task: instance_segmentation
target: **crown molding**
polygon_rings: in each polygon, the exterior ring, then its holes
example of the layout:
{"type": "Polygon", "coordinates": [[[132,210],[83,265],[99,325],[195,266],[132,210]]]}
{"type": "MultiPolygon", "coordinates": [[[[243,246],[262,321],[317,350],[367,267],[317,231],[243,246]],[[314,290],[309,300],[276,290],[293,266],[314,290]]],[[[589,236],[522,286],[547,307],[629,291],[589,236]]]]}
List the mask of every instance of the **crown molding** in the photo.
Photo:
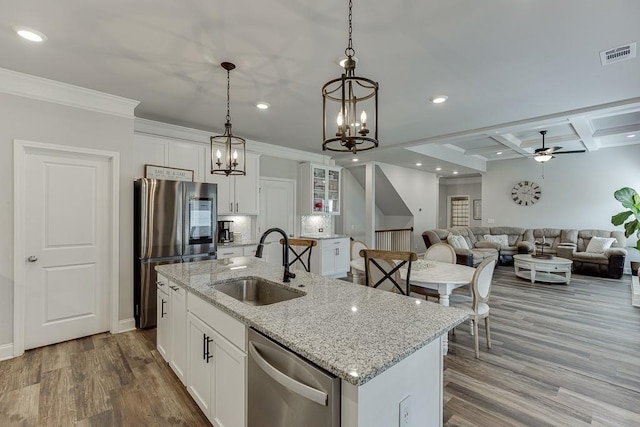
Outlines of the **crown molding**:
{"type": "Polygon", "coordinates": [[[134,118],[134,109],[140,103],[137,101],[57,81],[0,68],[0,93],[4,93],[58,104],[127,118],[134,118]]]}
{"type": "MultiPolygon", "coordinates": [[[[134,132],[140,134],[146,134],[205,144],[209,144],[211,136],[218,132],[201,130],[140,118],[135,118],[134,123],[134,132]]],[[[328,156],[270,144],[258,141],[247,139],[247,150],[257,154],[266,155],[286,159],[304,162],[309,162],[321,164],[331,164],[331,158],[328,156]]]]}

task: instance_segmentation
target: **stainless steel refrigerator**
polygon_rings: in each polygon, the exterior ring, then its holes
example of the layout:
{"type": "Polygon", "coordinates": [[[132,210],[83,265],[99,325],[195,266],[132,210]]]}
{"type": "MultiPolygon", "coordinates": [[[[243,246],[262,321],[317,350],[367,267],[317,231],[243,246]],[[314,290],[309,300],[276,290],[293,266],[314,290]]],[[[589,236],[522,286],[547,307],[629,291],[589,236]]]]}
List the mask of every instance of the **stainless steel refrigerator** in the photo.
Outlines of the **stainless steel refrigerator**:
{"type": "Polygon", "coordinates": [[[155,266],[162,264],[186,262],[216,258],[217,224],[217,184],[150,179],[144,178],[134,181],[134,314],[136,327],[141,328],[156,326],[156,277],[155,266]]]}

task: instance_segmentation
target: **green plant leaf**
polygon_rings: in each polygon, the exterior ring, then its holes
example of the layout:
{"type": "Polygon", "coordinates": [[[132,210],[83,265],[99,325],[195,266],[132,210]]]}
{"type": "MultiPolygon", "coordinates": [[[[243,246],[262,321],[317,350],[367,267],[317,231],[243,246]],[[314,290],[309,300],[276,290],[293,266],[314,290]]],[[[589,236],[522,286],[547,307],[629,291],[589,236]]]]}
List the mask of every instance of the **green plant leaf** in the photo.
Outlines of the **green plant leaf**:
{"type": "Polygon", "coordinates": [[[616,226],[619,226],[623,224],[628,217],[632,215],[632,211],[626,211],[619,213],[611,217],[611,223],[616,226]]]}
{"type": "Polygon", "coordinates": [[[636,249],[640,250],[640,239],[639,239],[636,245],[636,249]]]}
{"type": "Polygon", "coordinates": [[[628,187],[624,187],[614,192],[614,196],[618,201],[622,203],[623,207],[630,209],[635,213],[639,213],[640,204],[640,200],[637,193],[634,189],[628,187]]]}
{"type": "Polygon", "coordinates": [[[625,237],[629,237],[640,228],[640,224],[636,218],[635,220],[627,222],[624,226],[625,230],[625,237]]]}

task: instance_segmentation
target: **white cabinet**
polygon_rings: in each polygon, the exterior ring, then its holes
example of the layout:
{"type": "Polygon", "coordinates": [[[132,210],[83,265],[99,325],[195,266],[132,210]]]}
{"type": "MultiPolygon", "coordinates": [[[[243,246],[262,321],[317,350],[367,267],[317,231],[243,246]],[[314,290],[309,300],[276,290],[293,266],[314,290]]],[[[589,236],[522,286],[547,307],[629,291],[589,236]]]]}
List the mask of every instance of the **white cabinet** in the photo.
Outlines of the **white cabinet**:
{"type": "Polygon", "coordinates": [[[165,361],[169,362],[170,354],[171,327],[169,317],[169,304],[170,302],[168,290],[168,280],[158,274],[157,281],[157,317],[156,346],[158,351],[165,361]]]}
{"type": "Polygon", "coordinates": [[[239,257],[244,256],[244,251],[243,247],[239,246],[225,246],[219,245],[217,253],[217,259],[222,259],[234,257],[239,257]]]}
{"type": "Polygon", "coordinates": [[[139,134],[134,134],[134,159],[135,177],[144,177],[144,164],[150,164],[190,170],[194,170],[194,181],[200,182],[204,182],[207,163],[206,161],[207,145],[203,144],[185,142],[153,135],[139,134]]]}
{"type": "Polygon", "coordinates": [[[340,202],[341,174],[342,172],[340,167],[334,167],[304,163],[299,166],[299,173],[300,183],[299,188],[300,214],[304,215],[313,214],[329,214],[336,215],[340,214],[340,202]]]}
{"type": "Polygon", "coordinates": [[[186,364],[187,360],[186,345],[186,333],[187,329],[186,316],[187,311],[186,298],[186,291],[170,282],[165,276],[157,275],[157,327],[156,331],[157,349],[166,362],[168,362],[170,366],[180,380],[185,383],[186,364]]]}
{"type": "MultiPolygon", "coordinates": [[[[249,152],[246,152],[246,175],[234,176],[214,175],[208,170],[206,174],[206,182],[218,184],[218,215],[240,214],[249,215],[259,215],[259,178],[260,156],[249,152]]],[[[210,147],[207,147],[207,152],[210,152],[210,147]]]]}
{"type": "Polygon", "coordinates": [[[188,361],[187,390],[208,418],[215,426],[232,427],[244,427],[246,423],[246,374],[247,358],[245,350],[246,344],[246,327],[240,322],[194,295],[188,294],[188,361]]]}
{"type": "Polygon", "coordinates": [[[243,256],[248,257],[254,257],[257,249],[257,245],[253,245],[249,246],[244,246],[243,249],[243,256]]]}
{"type": "Polygon", "coordinates": [[[319,239],[317,247],[313,248],[311,260],[311,272],[324,276],[333,277],[345,277],[350,268],[350,249],[349,238],[342,238],[324,239],[319,239]]]}
{"type": "Polygon", "coordinates": [[[170,289],[169,320],[171,328],[169,364],[173,371],[183,384],[186,384],[187,348],[187,340],[186,336],[187,330],[187,316],[186,293],[185,289],[174,285],[170,281],[169,285],[170,289]]]}

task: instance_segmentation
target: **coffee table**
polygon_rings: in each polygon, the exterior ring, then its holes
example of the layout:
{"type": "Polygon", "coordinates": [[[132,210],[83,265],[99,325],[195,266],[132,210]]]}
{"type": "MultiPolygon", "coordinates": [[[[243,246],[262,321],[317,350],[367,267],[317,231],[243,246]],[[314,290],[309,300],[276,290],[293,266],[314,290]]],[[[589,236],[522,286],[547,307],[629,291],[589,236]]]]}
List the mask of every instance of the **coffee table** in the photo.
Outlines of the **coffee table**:
{"type": "Polygon", "coordinates": [[[569,283],[571,278],[572,262],[571,260],[554,256],[550,258],[536,258],[530,255],[520,254],[513,256],[515,273],[518,277],[529,279],[533,284],[537,280],[542,282],[555,283],[569,283]]]}

